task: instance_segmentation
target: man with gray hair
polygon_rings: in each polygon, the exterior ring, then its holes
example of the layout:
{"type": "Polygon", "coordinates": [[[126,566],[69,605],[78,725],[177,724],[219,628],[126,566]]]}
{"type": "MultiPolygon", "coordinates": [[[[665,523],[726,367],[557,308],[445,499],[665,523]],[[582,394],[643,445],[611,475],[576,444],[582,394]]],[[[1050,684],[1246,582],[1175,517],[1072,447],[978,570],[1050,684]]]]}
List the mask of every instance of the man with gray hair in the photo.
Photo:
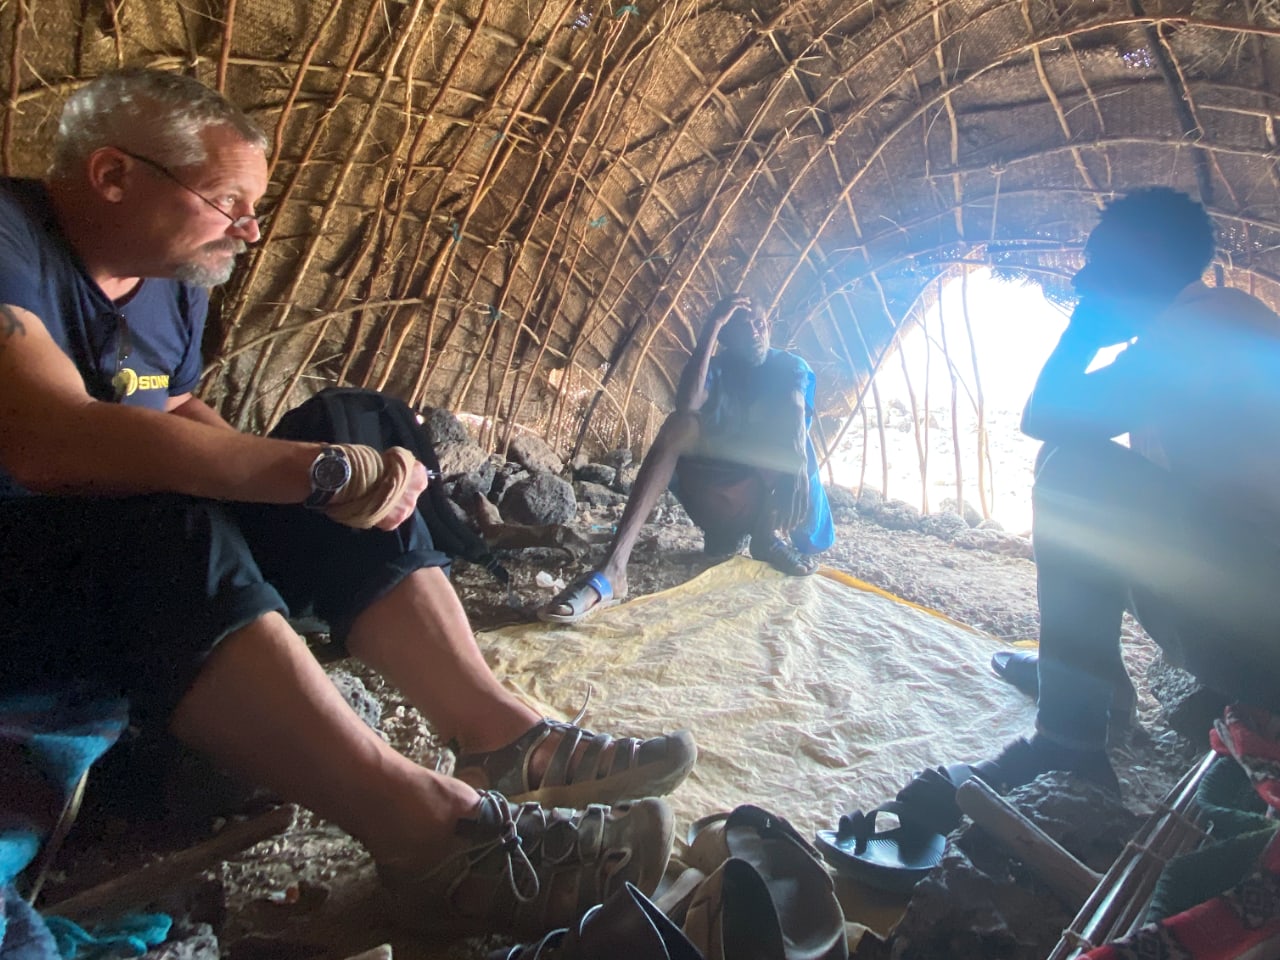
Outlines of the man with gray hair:
{"type": "Polygon", "coordinates": [[[237,255],[260,238],[257,205],[267,188],[266,137],[251,120],[217,93],[180,74],[133,69],[104,75],[73,94],[63,114],[53,168],[47,180],[0,180],[0,561],[5,572],[0,597],[1,694],[48,691],[65,698],[124,696],[135,724],[162,726],[227,769],[309,807],[347,830],[369,850],[404,917],[443,936],[495,931],[532,935],[566,923],[628,881],[651,893],[663,872],[671,843],[672,815],[662,800],[617,801],[669,792],[689,774],[696,752],[689,734],[621,740],[541,717],[502,686],[487,667],[415,506],[428,481],[423,466],[405,450],[278,440],[240,433],[195,395],[208,288],[229,278],[237,255]],[[349,709],[285,618],[291,612],[313,612],[329,622],[336,640],[398,687],[443,738],[461,745],[454,777],[441,776],[396,753],[349,709]]]}

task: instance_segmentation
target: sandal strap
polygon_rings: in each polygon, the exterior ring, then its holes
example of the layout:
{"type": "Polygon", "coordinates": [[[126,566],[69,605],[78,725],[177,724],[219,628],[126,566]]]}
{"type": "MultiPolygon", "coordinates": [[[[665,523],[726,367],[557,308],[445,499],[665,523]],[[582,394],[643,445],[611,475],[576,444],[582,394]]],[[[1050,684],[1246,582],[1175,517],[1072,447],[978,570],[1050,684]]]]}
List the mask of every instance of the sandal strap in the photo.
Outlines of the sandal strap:
{"type": "Polygon", "coordinates": [[[876,825],[879,814],[885,813],[895,815],[902,826],[917,826],[930,831],[936,830],[933,818],[921,815],[920,806],[893,800],[882,804],[866,812],[856,810],[840,817],[837,830],[837,839],[842,840],[854,839],[855,843],[855,851],[860,854],[865,852],[868,842],[877,834],[876,825]]]}
{"type": "MultiPolygon", "coordinates": [[[[542,777],[542,784],[560,784],[568,782],[569,769],[581,739],[581,728],[574,725],[543,718],[539,725],[543,731],[539,739],[539,743],[557,731],[561,733],[560,740],[542,777]]],[[[525,782],[530,782],[526,773],[525,782]]]]}
{"type": "Polygon", "coordinates": [[[726,831],[742,826],[750,827],[763,837],[782,837],[795,844],[812,856],[816,861],[822,857],[817,849],[795,829],[789,820],[777,814],[752,804],[744,804],[735,808],[726,818],[726,831]]]}
{"type": "Polygon", "coordinates": [[[542,780],[543,785],[564,785],[602,779],[630,769],[638,764],[641,740],[630,737],[615,737],[606,733],[594,733],[572,724],[553,720],[543,720],[546,727],[544,737],[560,731],[561,737],[542,780]],[[612,758],[606,767],[604,762],[606,757],[612,758]],[[576,755],[581,744],[581,756],[576,755]]]}
{"type": "Polygon", "coordinates": [[[531,782],[529,764],[538,745],[554,734],[560,737],[540,782],[540,786],[560,786],[602,779],[631,769],[639,764],[643,740],[632,737],[615,737],[606,733],[595,733],[571,723],[545,718],[511,744],[497,750],[457,757],[456,769],[479,768],[486,773],[487,787],[507,795],[519,795],[529,790],[531,782]]]}
{"type": "MultiPolygon", "coordinates": [[[[546,830],[546,812],[536,804],[522,804],[514,810],[505,797],[492,791],[482,792],[477,816],[473,819],[460,820],[455,831],[461,838],[483,838],[467,854],[469,867],[479,863],[500,847],[507,861],[502,873],[514,897],[521,903],[531,903],[540,893],[540,882],[525,846],[526,839],[533,839],[532,850],[546,830]]],[[[455,887],[463,881],[470,872],[469,868],[460,874],[455,887]]]]}
{"type": "Polygon", "coordinates": [[[584,578],[582,582],[594,589],[600,597],[602,602],[612,599],[614,595],[612,586],[608,579],[599,571],[592,571],[589,575],[584,578]]]}

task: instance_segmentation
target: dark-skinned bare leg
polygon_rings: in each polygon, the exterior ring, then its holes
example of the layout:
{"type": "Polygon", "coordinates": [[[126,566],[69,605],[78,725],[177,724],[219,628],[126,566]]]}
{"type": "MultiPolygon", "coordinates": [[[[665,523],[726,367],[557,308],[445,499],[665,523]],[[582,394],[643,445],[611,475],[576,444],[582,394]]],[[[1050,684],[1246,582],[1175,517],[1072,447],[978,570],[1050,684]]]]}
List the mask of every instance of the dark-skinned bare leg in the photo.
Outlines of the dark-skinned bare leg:
{"type": "MultiPolygon", "coordinates": [[[[627,589],[626,570],[630,555],[643,526],[663,492],[668,488],[679,458],[694,448],[700,434],[700,422],[697,414],[676,412],[667,417],[642,463],[605,559],[599,570],[611,585],[615,596],[625,596],[627,589]]],[[[572,612],[568,604],[561,604],[553,611],[566,615],[572,612]]]]}

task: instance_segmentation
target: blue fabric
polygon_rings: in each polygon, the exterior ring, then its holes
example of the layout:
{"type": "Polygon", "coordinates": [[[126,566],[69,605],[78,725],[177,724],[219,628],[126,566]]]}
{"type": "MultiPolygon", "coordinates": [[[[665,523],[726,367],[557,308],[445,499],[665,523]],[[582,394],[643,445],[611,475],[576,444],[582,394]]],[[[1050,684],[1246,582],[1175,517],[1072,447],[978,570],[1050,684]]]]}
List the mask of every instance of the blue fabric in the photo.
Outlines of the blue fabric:
{"type": "Polygon", "coordinates": [[[600,596],[601,602],[610,600],[613,596],[613,590],[611,584],[603,574],[598,571],[594,571],[586,578],[585,583],[596,591],[600,596]]]}
{"type": "Polygon", "coordinates": [[[127,914],[113,923],[97,925],[90,932],[71,921],[61,917],[49,917],[45,921],[62,960],[105,960],[109,958],[142,956],[151,947],[163,943],[167,938],[172,925],[172,918],[165,914],[137,914],[127,914]]]}
{"type": "MultiPolygon", "coordinates": [[[[42,183],[30,179],[0,178],[0,303],[21,307],[36,315],[77,368],[90,395],[106,402],[115,398],[112,380],[121,364],[136,374],[136,389],[120,402],[162,410],[170,397],[190,392],[198,384],[202,362],[200,350],[208,299],[206,290],[168,279],[145,279],[125,305],[117,307],[88,276],[54,219],[48,195],[42,183]],[[117,314],[126,317],[128,339],[122,344],[117,314]]],[[[0,472],[0,497],[25,492],[0,472]]]]}
{"type": "MultiPolygon", "coordinates": [[[[823,551],[831,547],[835,538],[834,523],[827,495],[820,477],[816,452],[811,439],[806,435],[806,454],[809,477],[809,499],[808,512],[801,524],[792,530],[790,534],[793,545],[803,553],[811,554],[823,551]]],[[[807,426],[812,420],[812,388],[807,396],[808,410],[806,417],[807,426]]]]}
{"type": "Polygon", "coordinates": [[[13,880],[33,861],[42,842],[85,772],[116,740],[128,722],[127,706],[122,699],[75,701],[65,698],[33,694],[0,697],[0,796],[0,899],[3,903],[4,921],[0,928],[0,960],[43,960],[57,956],[49,931],[17,893],[13,880]]]}
{"type": "Polygon", "coordinates": [[[0,957],[4,960],[56,960],[59,956],[56,943],[44,922],[31,906],[20,897],[12,886],[0,887],[0,946],[0,957]]]}
{"type": "Polygon", "coordinates": [[[795,392],[802,394],[805,403],[806,459],[809,482],[809,511],[804,520],[790,534],[793,545],[803,553],[812,554],[828,549],[834,542],[834,525],[827,496],[819,475],[817,453],[807,430],[811,427],[815,409],[816,377],[806,361],[794,354],[771,348],[760,366],[752,367],[719,353],[710,362],[705,386],[708,396],[698,415],[707,440],[698,455],[763,466],[758,457],[745,451],[758,439],[758,424],[764,411],[766,420],[777,420],[776,412],[792,407],[795,392]],[[734,447],[745,454],[741,460],[736,457],[734,447]]]}

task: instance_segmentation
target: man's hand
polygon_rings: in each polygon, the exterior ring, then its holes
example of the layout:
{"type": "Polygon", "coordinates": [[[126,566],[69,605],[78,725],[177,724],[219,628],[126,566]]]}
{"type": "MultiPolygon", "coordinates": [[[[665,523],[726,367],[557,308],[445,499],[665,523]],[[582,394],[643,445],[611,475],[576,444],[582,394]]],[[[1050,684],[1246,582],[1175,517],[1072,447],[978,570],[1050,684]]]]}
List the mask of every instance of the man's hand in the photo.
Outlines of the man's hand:
{"type": "Polygon", "coordinates": [[[382,452],[371,446],[360,444],[335,444],[346,457],[351,470],[347,481],[323,507],[323,511],[331,520],[356,529],[395,530],[411,516],[428,481],[427,470],[407,448],[394,446],[382,452]]]}
{"type": "Polygon", "coordinates": [[[1145,322],[1149,320],[1150,308],[1140,301],[1093,295],[1086,295],[1081,297],[1072,314],[1069,323],[1070,335],[1082,344],[1086,344],[1098,349],[1127,342],[1139,335],[1145,322]]]}
{"type": "Polygon", "coordinates": [[[708,318],[708,325],[713,332],[717,331],[739,310],[751,310],[753,301],[747,296],[725,297],[714,306],[708,318]]]}
{"type": "Polygon", "coordinates": [[[400,497],[387,515],[375,525],[376,529],[387,531],[394,530],[410,518],[417,507],[418,499],[428,486],[427,470],[420,461],[414,461],[408,483],[400,497]]]}
{"type": "Polygon", "coordinates": [[[808,513],[809,501],[809,478],[803,470],[795,474],[784,475],[773,489],[771,507],[775,529],[789,531],[800,525],[808,513]]]}

